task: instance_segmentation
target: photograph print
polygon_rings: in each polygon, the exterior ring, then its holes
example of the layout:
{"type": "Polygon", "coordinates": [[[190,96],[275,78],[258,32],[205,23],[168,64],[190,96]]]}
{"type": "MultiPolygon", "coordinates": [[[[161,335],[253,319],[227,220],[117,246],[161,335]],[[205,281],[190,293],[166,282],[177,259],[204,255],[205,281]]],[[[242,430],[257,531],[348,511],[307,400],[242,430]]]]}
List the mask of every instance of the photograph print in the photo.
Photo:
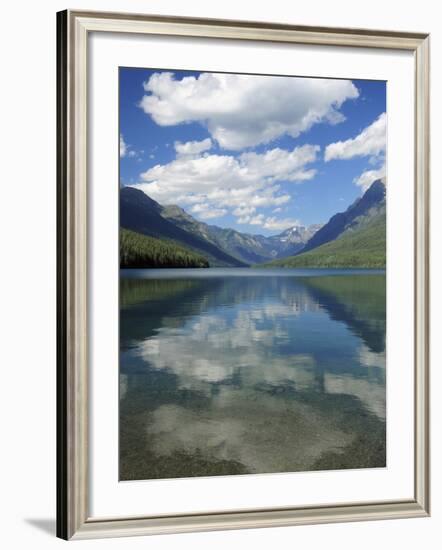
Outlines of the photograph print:
{"type": "Polygon", "coordinates": [[[120,481],[376,468],[386,468],[386,82],[378,81],[120,67],[119,72],[119,136],[120,272],[119,471],[120,481]]]}

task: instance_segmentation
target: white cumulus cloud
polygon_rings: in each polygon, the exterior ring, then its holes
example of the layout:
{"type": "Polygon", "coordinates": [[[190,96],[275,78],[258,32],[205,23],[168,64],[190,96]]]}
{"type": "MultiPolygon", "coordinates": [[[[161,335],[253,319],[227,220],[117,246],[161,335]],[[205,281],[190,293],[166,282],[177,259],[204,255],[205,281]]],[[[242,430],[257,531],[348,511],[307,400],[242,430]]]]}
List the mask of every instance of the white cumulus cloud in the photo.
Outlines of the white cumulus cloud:
{"type": "Polygon", "coordinates": [[[120,157],[124,157],[126,155],[127,151],[127,146],[125,142],[122,134],[120,134],[119,147],[119,153],[120,157]]]}
{"type": "Polygon", "coordinates": [[[369,170],[362,172],[354,181],[355,184],[362,188],[363,191],[366,191],[371,185],[375,181],[381,179],[385,182],[386,174],[385,162],[381,167],[377,169],[369,170]]]}
{"type": "Polygon", "coordinates": [[[365,156],[374,157],[385,154],[387,133],[386,132],[386,113],[382,113],[372,124],[367,127],[358,135],[354,138],[329,144],[326,148],[324,158],[326,162],[335,159],[349,159],[358,156],[365,156]]]}
{"type": "Polygon", "coordinates": [[[199,122],[205,126],[214,140],[224,149],[237,150],[269,142],[285,134],[295,137],[308,130],[315,124],[323,122],[335,124],[345,119],[340,109],[345,100],[358,98],[359,92],[350,80],[325,80],[289,77],[248,75],[203,73],[196,77],[190,76],[177,80],[172,72],[153,73],[144,84],[145,93],[139,104],[145,113],[149,114],[158,125],[169,126],[191,122],[199,122]]]}
{"type": "Polygon", "coordinates": [[[386,174],[385,155],[386,151],[387,129],[387,122],[386,113],[382,113],[375,121],[354,138],[329,144],[325,150],[324,160],[327,162],[333,159],[349,159],[362,156],[369,157],[369,163],[375,167],[362,172],[358,177],[354,179],[354,183],[360,187],[365,192],[375,180],[383,179],[385,183],[386,174]]]}
{"type": "Polygon", "coordinates": [[[212,146],[212,142],[210,138],[208,138],[201,141],[191,141],[183,143],[178,141],[174,143],[174,147],[177,154],[181,156],[186,156],[197,155],[205,151],[209,150],[212,146]]]}
{"type": "Polygon", "coordinates": [[[284,205],[291,200],[290,195],[282,191],[279,181],[300,182],[314,178],[316,171],[308,166],[316,160],[320,148],[314,145],[303,145],[290,151],[277,148],[261,154],[253,153],[244,153],[238,156],[210,154],[177,156],[175,160],[163,165],[158,164],[140,175],[142,181],[134,185],[162,204],[178,204],[191,207],[191,212],[204,219],[215,218],[230,212],[238,218],[239,223],[248,223],[252,225],[264,225],[265,219],[257,209],[284,205]]]}
{"type": "Polygon", "coordinates": [[[243,153],[241,156],[242,162],[246,165],[249,172],[260,177],[266,177],[273,181],[281,180],[292,181],[302,181],[312,179],[317,171],[313,169],[305,170],[306,165],[315,161],[321,147],[309,145],[307,146],[299,147],[290,152],[279,148],[272,149],[262,154],[252,153],[243,153]]]}
{"type": "Polygon", "coordinates": [[[237,224],[248,225],[256,225],[260,226],[265,229],[275,231],[282,231],[291,227],[300,225],[299,220],[291,218],[278,219],[274,216],[265,216],[262,213],[254,216],[250,215],[243,215],[237,219],[237,224]]]}
{"type": "Polygon", "coordinates": [[[120,158],[124,158],[122,157],[137,159],[139,162],[141,156],[144,152],[144,150],[135,150],[130,144],[126,143],[122,134],[120,134],[119,143],[119,154],[120,158]]]}
{"type": "Polygon", "coordinates": [[[233,214],[236,216],[249,216],[255,212],[256,208],[255,207],[247,206],[240,206],[233,210],[233,214]]]}
{"type": "Polygon", "coordinates": [[[213,207],[209,204],[205,203],[201,203],[195,205],[190,209],[192,213],[197,214],[200,218],[204,219],[208,219],[217,218],[224,216],[228,210],[219,208],[218,209],[213,207]]]}
{"type": "Polygon", "coordinates": [[[251,225],[257,225],[262,226],[264,222],[264,215],[262,214],[258,214],[255,216],[251,217],[247,223],[251,225]]]}
{"type": "Polygon", "coordinates": [[[267,217],[263,225],[264,229],[275,230],[284,230],[288,228],[301,225],[299,220],[290,218],[280,219],[275,218],[277,217],[267,217]]]}

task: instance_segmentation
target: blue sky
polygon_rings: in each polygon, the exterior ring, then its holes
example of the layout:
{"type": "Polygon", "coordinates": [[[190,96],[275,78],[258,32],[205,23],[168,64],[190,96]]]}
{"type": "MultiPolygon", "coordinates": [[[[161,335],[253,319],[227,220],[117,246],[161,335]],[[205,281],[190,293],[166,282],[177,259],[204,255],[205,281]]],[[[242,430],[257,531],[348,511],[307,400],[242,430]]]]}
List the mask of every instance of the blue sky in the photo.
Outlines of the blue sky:
{"type": "Polygon", "coordinates": [[[136,186],[162,204],[178,204],[199,220],[223,227],[232,227],[243,232],[271,235],[297,224],[325,223],[336,212],[345,210],[372,182],[385,174],[386,116],[386,82],[379,81],[315,79],[226,74],[137,68],[120,68],[120,184],[136,186]]]}

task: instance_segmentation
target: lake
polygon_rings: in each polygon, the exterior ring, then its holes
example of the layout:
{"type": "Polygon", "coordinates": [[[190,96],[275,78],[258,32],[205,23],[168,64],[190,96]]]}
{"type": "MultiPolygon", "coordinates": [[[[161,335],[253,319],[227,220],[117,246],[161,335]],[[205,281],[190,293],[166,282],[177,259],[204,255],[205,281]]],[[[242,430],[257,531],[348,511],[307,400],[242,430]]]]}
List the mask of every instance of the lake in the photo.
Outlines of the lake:
{"type": "Polygon", "coordinates": [[[120,270],[120,480],[131,480],[241,474],[386,467],[386,396],[385,349],[386,317],[385,272],[381,270],[362,270],[211,268],[207,269],[120,270]]]}

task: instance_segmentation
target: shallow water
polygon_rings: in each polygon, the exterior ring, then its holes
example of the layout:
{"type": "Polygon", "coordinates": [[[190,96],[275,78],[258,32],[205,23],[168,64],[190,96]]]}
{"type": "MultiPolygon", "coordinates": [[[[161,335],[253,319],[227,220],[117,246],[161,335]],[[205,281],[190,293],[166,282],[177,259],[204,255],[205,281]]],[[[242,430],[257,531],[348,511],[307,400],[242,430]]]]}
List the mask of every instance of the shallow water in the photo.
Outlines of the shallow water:
{"type": "Polygon", "coordinates": [[[120,282],[120,479],[124,480],[377,467],[385,467],[385,275],[383,271],[363,270],[242,269],[122,270],[120,282]]]}

